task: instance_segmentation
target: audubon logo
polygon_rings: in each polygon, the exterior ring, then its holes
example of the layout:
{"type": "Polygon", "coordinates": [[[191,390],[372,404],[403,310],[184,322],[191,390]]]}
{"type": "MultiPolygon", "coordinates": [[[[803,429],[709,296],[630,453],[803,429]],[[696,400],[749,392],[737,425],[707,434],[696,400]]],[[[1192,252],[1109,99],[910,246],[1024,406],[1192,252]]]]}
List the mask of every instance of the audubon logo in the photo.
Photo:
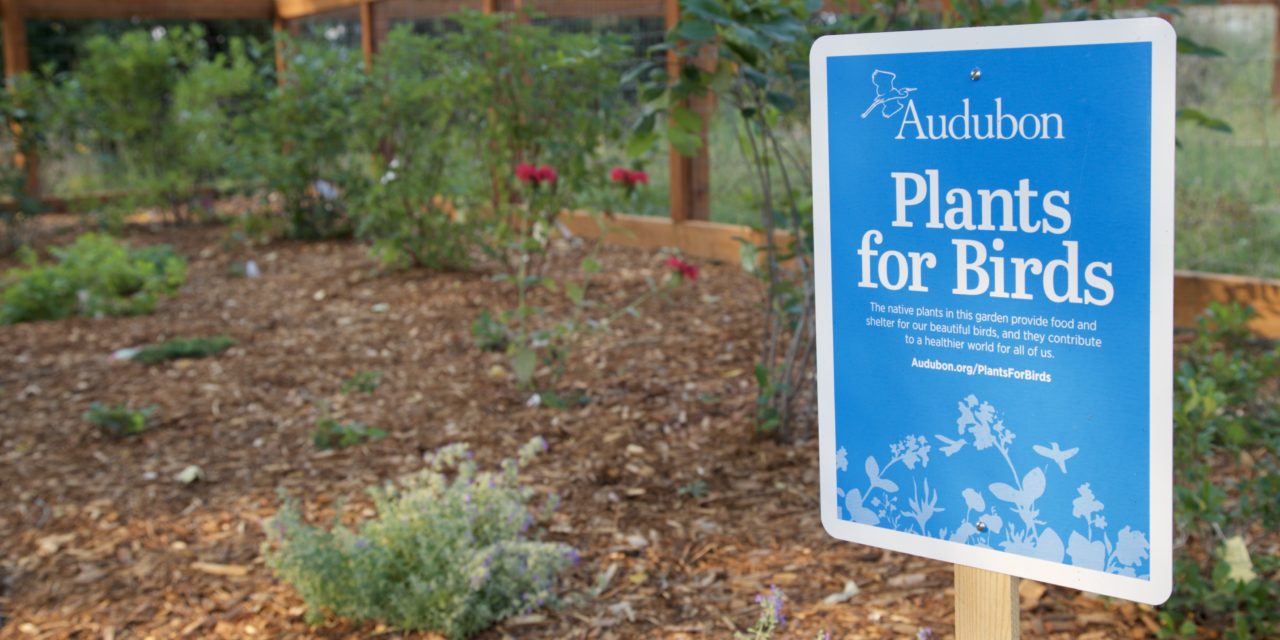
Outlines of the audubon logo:
{"type": "Polygon", "coordinates": [[[896,73],[877,69],[872,74],[871,81],[876,93],[872,102],[860,116],[865,119],[879,108],[882,117],[888,119],[901,115],[895,139],[938,140],[1061,140],[1065,138],[1063,117],[1058,113],[1024,113],[1008,112],[1002,97],[995,98],[989,110],[976,110],[969,98],[961,99],[958,110],[950,113],[921,114],[911,96],[917,89],[913,87],[898,87],[896,73]]]}

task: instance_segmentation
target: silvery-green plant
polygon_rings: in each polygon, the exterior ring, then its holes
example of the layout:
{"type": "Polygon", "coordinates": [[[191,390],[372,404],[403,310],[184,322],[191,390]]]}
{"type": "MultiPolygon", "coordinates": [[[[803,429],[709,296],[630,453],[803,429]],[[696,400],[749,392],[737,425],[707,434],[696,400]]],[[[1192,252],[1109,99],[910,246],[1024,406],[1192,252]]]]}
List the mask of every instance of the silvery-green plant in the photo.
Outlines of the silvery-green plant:
{"type": "MultiPolygon", "coordinates": [[[[576,550],[562,544],[540,541],[529,531],[535,520],[530,503],[536,493],[519,482],[519,470],[547,445],[537,437],[520,449],[518,458],[504,460],[499,471],[481,471],[465,445],[450,445],[427,457],[424,469],[398,482],[370,489],[378,515],[353,529],[337,524],[331,530],[305,524],[296,501],[289,501],[267,525],[269,541],[263,550],[268,565],[277,576],[294,586],[307,604],[309,622],[318,623],[328,614],[358,621],[381,621],[400,628],[436,631],[452,639],[467,637],[507,617],[553,602],[558,576],[576,562],[576,550]]],[[[554,495],[543,506],[544,514],[556,508],[554,495]]]]}

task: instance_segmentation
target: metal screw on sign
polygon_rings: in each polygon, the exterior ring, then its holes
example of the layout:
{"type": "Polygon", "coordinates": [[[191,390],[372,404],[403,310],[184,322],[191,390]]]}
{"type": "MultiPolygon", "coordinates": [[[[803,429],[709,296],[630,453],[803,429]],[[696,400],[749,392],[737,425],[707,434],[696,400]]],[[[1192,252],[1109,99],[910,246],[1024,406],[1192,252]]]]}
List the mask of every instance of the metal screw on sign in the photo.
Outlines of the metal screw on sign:
{"type": "Polygon", "coordinates": [[[987,525],[984,523],[986,522],[978,521],[975,526],[978,532],[987,532],[987,525]]]}
{"type": "Polygon", "coordinates": [[[975,66],[970,72],[970,76],[971,80],[976,81],[981,80],[982,73],[980,69],[975,66]]]}

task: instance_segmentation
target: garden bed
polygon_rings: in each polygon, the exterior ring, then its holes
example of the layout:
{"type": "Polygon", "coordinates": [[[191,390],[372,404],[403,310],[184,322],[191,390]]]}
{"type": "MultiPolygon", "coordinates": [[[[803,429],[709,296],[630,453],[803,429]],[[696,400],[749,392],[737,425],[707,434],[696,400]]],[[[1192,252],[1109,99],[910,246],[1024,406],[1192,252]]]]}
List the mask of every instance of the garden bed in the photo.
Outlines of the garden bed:
{"type": "MultiPolygon", "coordinates": [[[[483,273],[382,275],[360,245],[279,243],[251,250],[227,245],[223,228],[156,229],[136,227],[124,236],[132,244],[171,243],[190,260],[188,283],[151,316],[34,323],[0,328],[0,516],[0,638],[351,637],[432,637],[339,622],[313,628],[304,622],[301,598],[272,576],[262,561],[263,522],[280,507],[279,489],[301,499],[309,519],[328,522],[337,506],[348,523],[372,514],[362,489],[420,468],[422,454],[452,442],[469,442],[487,467],[539,434],[551,445],[528,469],[527,482],[564,499],[545,535],[578,548],[581,559],[565,584],[566,605],[505,621],[483,638],[724,638],[750,625],[758,611],[754,596],[777,584],[787,595],[785,638],[810,638],[822,628],[839,638],[911,638],[926,627],[947,638],[952,624],[951,566],[832,540],[819,522],[816,440],[781,446],[753,436],[753,374],[759,328],[756,282],[733,265],[702,265],[701,277],[617,323],[612,334],[591,336],[574,357],[584,365],[561,384],[585,390],[591,402],[572,410],[529,406],[530,393],[515,391],[504,355],[479,351],[469,334],[472,321],[506,294],[483,273]],[[174,338],[224,334],[237,343],[219,356],[149,365],[110,358],[115,350],[174,338]],[[133,439],[107,439],[81,417],[93,401],[155,407],[153,429],[133,439]],[[310,436],[322,402],[339,420],[356,420],[387,430],[386,438],[338,450],[318,451],[310,436]],[[342,393],[343,382],[362,370],[382,373],[372,393],[342,393]],[[233,266],[251,257],[262,277],[236,277],[233,266]],[[173,478],[190,465],[199,465],[204,478],[186,485],[173,478]]],[[[1152,608],[1024,582],[1024,631],[1030,638],[1151,637],[1157,628],[1152,608]]],[[[663,277],[662,259],[648,252],[609,248],[606,295],[622,300],[646,290],[646,277],[663,277]]],[[[570,248],[562,264],[577,264],[570,248]]]]}

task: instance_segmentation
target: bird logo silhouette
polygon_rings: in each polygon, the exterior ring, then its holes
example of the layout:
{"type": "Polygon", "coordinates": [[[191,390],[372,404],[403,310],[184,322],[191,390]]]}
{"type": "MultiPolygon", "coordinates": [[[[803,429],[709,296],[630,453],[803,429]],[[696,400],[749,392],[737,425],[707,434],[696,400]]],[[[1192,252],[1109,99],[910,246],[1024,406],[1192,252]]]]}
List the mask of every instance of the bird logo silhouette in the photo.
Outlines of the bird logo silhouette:
{"type": "Polygon", "coordinates": [[[904,107],[903,103],[916,88],[899,88],[895,87],[896,73],[877,69],[872,73],[871,80],[876,89],[876,96],[873,102],[860,116],[865,119],[874,110],[879,107],[884,118],[889,118],[901,111],[904,107]]]}
{"type": "Polygon", "coordinates": [[[1040,445],[1033,445],[1033,450],[1038,454],[1056,462],[1063,474],[1067,473],[1065,461],[1079,453],[1079,447],[1075,447],[1066,450],[1062,450],[1057,442],[1051,442],[1051,447],[1047,447],[1040,445]]]}

